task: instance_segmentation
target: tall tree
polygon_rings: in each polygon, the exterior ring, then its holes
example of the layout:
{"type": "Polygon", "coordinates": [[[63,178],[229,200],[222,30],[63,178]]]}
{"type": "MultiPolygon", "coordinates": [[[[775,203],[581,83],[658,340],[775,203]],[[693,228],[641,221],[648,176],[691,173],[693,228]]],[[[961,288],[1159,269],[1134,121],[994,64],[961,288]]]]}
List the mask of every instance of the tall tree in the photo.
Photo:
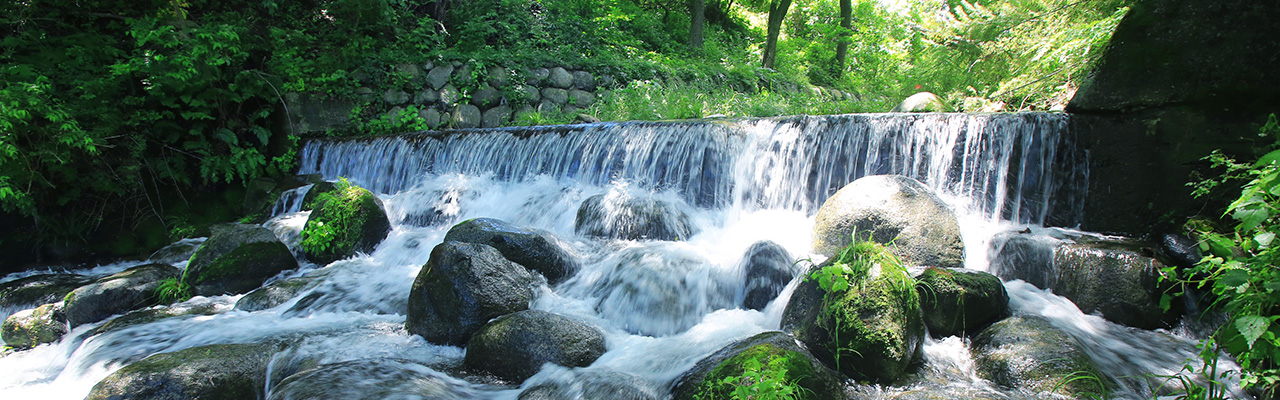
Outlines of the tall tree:
{"type": "Polygon", "coordinates": [[[777,43],[783,22],[792,3],[792,0],[771,0],[769,3],[769,11],[767,25],[767,34],[765,46],[763,51],[762,66],[766,68],[773,68],[776,59],[777,51],[777,43]]]}
{"type": "Polygon", "coordinates": [[[840,79],[846,67],[847,56],[852,30],[852,0],[840,0],[841,29],[838,37],[838,41],[836,53],[836,66],[835,77],[840,79]]]}
{"type": "Polygon", "coordinates": [[[705,23],[706,0],[693,0],[692,5],[692,18],[690,32],[689,45],[696,50],[701,50],[704,39],[703,30],[705,23]]]}

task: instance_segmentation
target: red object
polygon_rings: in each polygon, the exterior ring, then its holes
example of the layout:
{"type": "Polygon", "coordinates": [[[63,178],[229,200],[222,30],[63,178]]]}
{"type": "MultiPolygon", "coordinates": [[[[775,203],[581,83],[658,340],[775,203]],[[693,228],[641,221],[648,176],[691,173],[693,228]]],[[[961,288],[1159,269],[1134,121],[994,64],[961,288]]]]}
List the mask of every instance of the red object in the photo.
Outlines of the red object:
{"type": "Polygon", "coordinates": [[[915,84],[915,89],[920,89],[922,86],[918,84],[916,86],[915,84]]]}

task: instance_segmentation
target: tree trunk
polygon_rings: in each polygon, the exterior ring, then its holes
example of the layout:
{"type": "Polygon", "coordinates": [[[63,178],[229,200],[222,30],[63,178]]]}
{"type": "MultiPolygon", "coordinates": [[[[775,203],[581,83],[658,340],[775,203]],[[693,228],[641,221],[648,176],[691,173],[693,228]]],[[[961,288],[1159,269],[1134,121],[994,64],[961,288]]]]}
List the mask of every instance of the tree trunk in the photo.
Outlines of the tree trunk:
{"type": "Polygon", "coordinates": [[[762,66],[765,68],[773,68],[776,58],[778,36],[779,36],[783,22],[793,0],[776,0],[771,2],[769,11],[767,36],[765,46],[763,53],[762,66]]]}
{"type": "Polygon", "coordinates": [[[694,50],[701,50],[704,39],[703,30],[705,23],[705,18],[706,0],[693,0],[692,9],[692,18],[690,31],[689,44],[694,50]]]}
{"type": "Polygon", "coordinates": [[[852,9],[851,0],[840,0],[841,30],[838,36],[838,42],[836,52],[836,69],[835,74],[837,79],[841,78],[846,68],[847,56],[852,28],[852,9]]]}

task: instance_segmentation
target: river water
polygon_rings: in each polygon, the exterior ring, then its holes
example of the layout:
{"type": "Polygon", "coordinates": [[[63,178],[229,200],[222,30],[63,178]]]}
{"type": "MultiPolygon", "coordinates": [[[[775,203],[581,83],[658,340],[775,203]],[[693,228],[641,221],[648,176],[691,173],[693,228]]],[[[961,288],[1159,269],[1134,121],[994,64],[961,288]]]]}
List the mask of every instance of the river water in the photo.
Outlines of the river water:
{"type": "MultiPolygon", "coordinates": [[[[958,214],[966,247],[966,268],[986,270],[992,236],[1008,230],[1058,231],[1041,226],[1072,226],[1080,222],[1088,179],[1087,154],[1074,146],[1067,114],[1026,114],[878,114],[668,123],[618,123],[401,135],[344,141],[311,141],[301,150],[300,173],[321,173],[328,179],[343,177],[380,195],[394,229],[373,252],[321,266],[306,262],[276,278],[315,277],[315,285],[279,307],[252,313],[232,309],[239,296],[197,297],[187,304],[212,303],[218,313],[167,319],[94,336],[87,333],[99,324],[82,325],[58,343],[0,356],[0,390],[7,398],[80,399],[104,376],[147,355],[209,344],[254,342],[294,337],[296,345],[276,357],[301,357],[328,363],[383,357],[408,359],[442,373],[457,370],[465,349],[429,343],[404,330],[408,294],[416,274],[453,223],[483,216],[548,230],[567,243],[583,267],[575,276],[554,286],[542,286],[531,307],[587,321],[605,331],[608,351],[592,365],[578,372],[550,365],[522,385],[568,380],[587,370],[628,373],[649,391],[665,396],[671,383],[703,357],[736,340],[777,328],[792,285],[761,311],[743,309],[743,253],[756,241],[774,241],[798,259],[822,260],[811,252],[813,216],[821,202],[849,181],[871,174],[904,174],[933,187],[958,214]],[[602,240],[575,235],[574,218],[582,200],[597,194],[661,199],[688,213],[696,234],[680,242],[602,240]]],[[[1019,281],[1006,282],[1015,314],[1041,315],[1079,340],[1115,388],[1114,398],[1151,398],[1146,376],[1176,374],[1197,351],[1192,333],[1129,329],[1080,312],[1070,301],[1019,281]]],[[[964,338],[931,338],[925,346],[926,363],[914,380],[898,387],[859,386],[854,391],[871,398],[890,398],[915,389],[992,398],[1038,398],[1033,394],[999,388],[977,376],[964,338]]],[[[294,249],[308,213],[297,212],[302,192],[284,195],[267,226],[294,249]]],[[[521,389],[445,378],[464,397],[514,399],[521,389]]],[[[143,262],[137,260],[70,272],[104,276],[143,262]]],[[[284,377],[269,378],[268,391],[284,377]]],[[[34,272],[0,278],[5,282],[34,272]]]]}

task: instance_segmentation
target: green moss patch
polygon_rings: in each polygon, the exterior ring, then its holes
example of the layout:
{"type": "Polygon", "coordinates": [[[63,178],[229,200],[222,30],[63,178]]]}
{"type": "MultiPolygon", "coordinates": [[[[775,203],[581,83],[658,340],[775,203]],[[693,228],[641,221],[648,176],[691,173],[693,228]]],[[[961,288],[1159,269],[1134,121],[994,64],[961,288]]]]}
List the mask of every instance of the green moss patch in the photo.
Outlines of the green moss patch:
{"type": "Polygon", "coordinates": [[[742,398],[775,399],[806,399],[815,398],[813,388],[818,388],[823,385],[806,356],[799,352],[783,349],[769,343],[763,343],[751,347],[715,367],[702,383],[694,397],[696,399],[719,399],[742,398]]]}

